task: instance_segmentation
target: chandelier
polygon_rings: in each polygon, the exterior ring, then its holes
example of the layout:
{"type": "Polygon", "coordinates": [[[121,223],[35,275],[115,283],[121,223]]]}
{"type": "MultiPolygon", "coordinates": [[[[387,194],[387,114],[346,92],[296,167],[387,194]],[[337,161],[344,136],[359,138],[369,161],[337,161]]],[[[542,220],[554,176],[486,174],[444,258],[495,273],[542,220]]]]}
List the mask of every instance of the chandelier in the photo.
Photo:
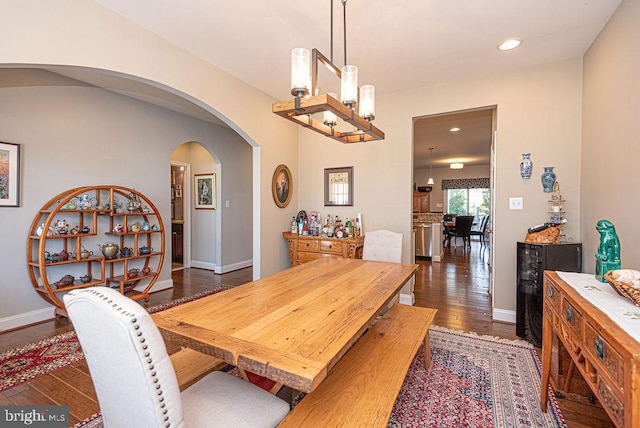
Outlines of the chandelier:
{"type": "MultiPolygon", "coordinates": [[[[295,47],[292,51],[291,70],[291,93],[296,98],[274,103],[272,107],[273,112],[297,124],[344,143],[354,143],[385,139],[383,131],[374,126],[371,122],[375,117],[375,87],[371,85],[364,85],[358,89],[358,70],[356,66],[347,64],[346,51],[346,0],[341,0],[343,7],[344,48],[345,64],[341,69],[334,65],[333,61],[314,48],[310,57],[308,49],[295,47]],[[341,81],[340,100],[334,92],[319,94],[318,83],[318,63],[323,65],[341,81]],[[353,126],[354,130],[342,131],[337,129],[338,119],[353,126]],[[322,120],[312,117],[315,113],[322,113],[322,120]]],[[[331,0],[331,52],[333,57],[333,0],[331,0]]]]}
{"type": "Polygon", "coordinates": [[[457,161],[450,164],[450,169],[462,169],[464,166],[464,164],[458,161],[457,161]]]}

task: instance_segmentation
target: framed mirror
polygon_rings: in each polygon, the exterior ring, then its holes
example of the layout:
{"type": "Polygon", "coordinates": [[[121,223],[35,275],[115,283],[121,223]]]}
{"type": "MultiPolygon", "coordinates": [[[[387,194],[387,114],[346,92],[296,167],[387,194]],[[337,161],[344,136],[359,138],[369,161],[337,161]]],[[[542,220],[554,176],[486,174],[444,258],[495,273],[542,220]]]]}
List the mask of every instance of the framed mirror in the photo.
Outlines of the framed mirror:
{"type": "Polygon", "coordinates": [[[348,167],[330,168],[325,168],[324,173],[324,206],[353,206],[353,166],[348,167]]]}

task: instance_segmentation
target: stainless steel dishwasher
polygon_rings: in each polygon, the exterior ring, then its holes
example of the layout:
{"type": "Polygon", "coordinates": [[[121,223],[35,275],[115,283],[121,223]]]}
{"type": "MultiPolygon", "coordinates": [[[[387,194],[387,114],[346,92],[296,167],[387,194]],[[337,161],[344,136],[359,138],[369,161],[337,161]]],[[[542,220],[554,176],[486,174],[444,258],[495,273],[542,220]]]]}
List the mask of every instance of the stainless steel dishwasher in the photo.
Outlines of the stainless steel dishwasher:
{"type": "Polygon", "coordinates": [[[431,223],[414,223],[413,227],[415,232],[415,257],[423,257],[432,258],[432,238],[431,223]]]}

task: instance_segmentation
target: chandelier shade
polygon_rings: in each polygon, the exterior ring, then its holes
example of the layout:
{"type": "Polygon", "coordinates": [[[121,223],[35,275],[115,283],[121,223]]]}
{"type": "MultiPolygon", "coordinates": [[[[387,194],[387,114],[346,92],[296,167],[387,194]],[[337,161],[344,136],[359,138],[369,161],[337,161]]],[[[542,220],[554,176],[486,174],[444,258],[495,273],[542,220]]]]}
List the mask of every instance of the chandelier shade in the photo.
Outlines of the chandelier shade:
{"type": "Polygon", "coordinates": [[[304,48],[293,48],[291,56],[291,93],[295,96],[301,96],[308,95],[311,87],[310,62],[310,55],[308,50],[304,48]]]}
{"type": "Polygon", "coordinates": [[[375,87],[372,85],[363,85],[360,89],[360,94],[359,115],[369,121],[373,120],[375,117],[375,87]]]}
{"type": "Polygon", "coordinates": [[[453,162],[455,163],[451,163],[450,166],[451,169],[463,169],[464,165],[463,163],[457,162],[453,162]]]}

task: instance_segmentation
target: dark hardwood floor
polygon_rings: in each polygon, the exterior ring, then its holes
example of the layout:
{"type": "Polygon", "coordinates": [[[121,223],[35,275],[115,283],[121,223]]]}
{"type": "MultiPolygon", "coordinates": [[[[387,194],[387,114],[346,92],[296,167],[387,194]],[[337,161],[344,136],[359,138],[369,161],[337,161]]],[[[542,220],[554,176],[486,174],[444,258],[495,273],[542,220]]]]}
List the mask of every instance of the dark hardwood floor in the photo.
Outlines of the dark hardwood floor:
{"type": "MultiPolygon", "coordinates": [[[[491,297],[489,293],[489,281],[488,248],[473,240],[471,250],[464,250],[460,247],[445,250],[445,260],[441,263],[418,260],[420,267],[416,276],[415,293],[416,305],[439,309],[433,324],[445,327],[516,340],[515,325],[491,321],[491,297]]],[[[71,426],[99,411],[98,405],[86,365],[81,361],[0,393],[0,405],[21,404],[62,404],[70,406],[71,426]]],[[[218,276],[210,271],[199,269],[186,269],[173,271],[174,288],[153,294],[145,307],[168,302],[181,297],[189,296],[222,284],[236,286],[252,280],[252,269],[248,268],[218,276]]],[[[0,352],[22,346],[73,329],[65,319],[58,319],[0,334],[0,352]]],[[[613,426],[602,409],[574,398],[559,400],[562,411],[570,427],[609,427],[613,426]]],[[[170,353],[177,350],[177,346],[166,344],[170,353]]]]}

